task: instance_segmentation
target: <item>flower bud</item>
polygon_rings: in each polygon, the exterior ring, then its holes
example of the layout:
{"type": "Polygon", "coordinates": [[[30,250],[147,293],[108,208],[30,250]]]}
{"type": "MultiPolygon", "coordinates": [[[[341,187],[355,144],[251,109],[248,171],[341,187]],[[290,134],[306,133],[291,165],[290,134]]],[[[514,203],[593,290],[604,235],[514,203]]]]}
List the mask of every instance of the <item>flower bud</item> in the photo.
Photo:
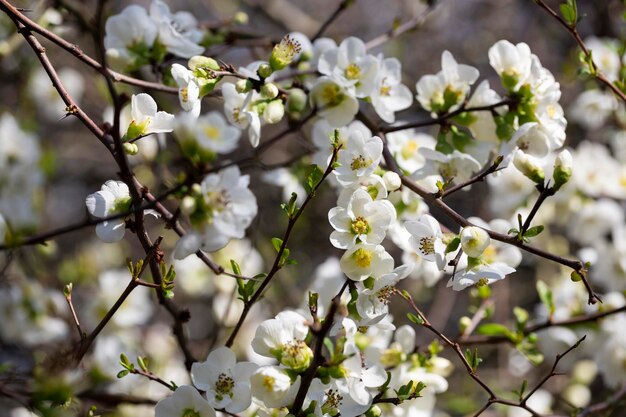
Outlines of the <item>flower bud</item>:
{"type": "Polygon", "coordinates": [[[545,177],[545,175],[542,167],[540,166],[535,158],[519,150],[517,150],[514,157],[513,162],[515,166],[521,173],[534,182],[538,184],[543,184],[545,177]]]}
{"type": "Polygon", "coordinates": [[[382,415],[382,411],[378,405],[374,405],[365,413],[366,417],[379,417],[382,415]]]}
{"type": "Polygon", "coordinates": [[[257,74],[263,79],[264,79],[270,76],[273,72],[273,71],[269,64],[264,63],[259,66],[257,70],[257,74]]]}
{"type": "Polygon", "coordinates": [[[206,68],[217,71],[220,70],[220,66],[216,60],[212,58],[204,56],[194,56],[188,60],[188,66],[190,70],[194,71],[199,68],[206,68]]]}
{"type": "Polygon", "coordinates": [[[253,86],[251,81],[247,79],[241,79],[236,82],[235,87],[235,88],[238,93],[247,93],[251,90],[253,86]]]}
{"type": "Polygon", "coordinates": [[[568,182],[571,177],[572,173],[572,167],[573,163],[571,153],[567,150],[563,150],[557,155],[554,166],[554,170],[553,175],[554,185],[553,187],[555,191],[562,187],[566,183],[568,182]]]}
{"type": "Polygon", "coordinates": [[[196,199],[190,196],[186,196],[182,199],[180,207],[182,213],[188,215],[192,213],[196,210],[197,204],[196,199]]]}
{"type": "Polygon", "coordinates": [[[234,23],[235,23],[239,25],[245,25],[249,22],[249,18],[248,14],[242,11],[238,11],[234,16],[233,19],[234,23]]]}
{"type": "Polygon", "coordinates": [[[263,118],[268,124],[272,124],[277,123],[283,118],[284,114],[284,106],[281,100],[274,100],[268,103],[263,112],[263,118]]]}
{"type": "Polygon", "coordinates": [[[127,154],[132,155],[136,155],[139,151],[138,146],[134,143],[124,143],[123,146],[124,149],[127,154]]]}
{"type": "Polygon", "coordinates": [[[398,174],[394,172],[390,171],[386,171],[383,176],[383,180],[388,191],[394,191],[400,188],[402,184],[401,180],[398,174]]]}
{"type": "Polygon", "coordinates": [[[269,62],[269,63],[273,71],[281,70],[290,64],[301,51],[301,44],[287,34],[273,49],[269,62]]]}
{"type": "Polygon", "coordinates": [[[580,384],[572,384],[565,389],[563,393],[563,398],[575,407],[581,408],[586,407],[590,403],[591,397],[591,393],[588,387],[584,385],[580,384]]]}
{"type": "Polygon", "coordinates": [[[271,100],[277,97],[279,93],[278,87],[275,84],[271,83],[265,83],[261,88],[260,93],[263,98],[271,100]]]}
{"type": "Polygon", "coordinates": [[[463,250],[469,257],[478,258],[490,244],[490,238],[487,232],[481,228],[473,226],[468,226],[463,228],[460,234],[461,246],[463,250]]]}
{"type": "Polygon", "coordinates": [[[294,88],[288,91],[289,92],[286,104],[288,113],[301,113],[306,108],[307,102],[307,95],[302,89],[294,88]]]}
{"type": "Polygon", "coordinates": [[[471,325],[471,318],[467,316],[464,316],[459,319],[458,326],[460,331],[463,332],[471,325]]]}

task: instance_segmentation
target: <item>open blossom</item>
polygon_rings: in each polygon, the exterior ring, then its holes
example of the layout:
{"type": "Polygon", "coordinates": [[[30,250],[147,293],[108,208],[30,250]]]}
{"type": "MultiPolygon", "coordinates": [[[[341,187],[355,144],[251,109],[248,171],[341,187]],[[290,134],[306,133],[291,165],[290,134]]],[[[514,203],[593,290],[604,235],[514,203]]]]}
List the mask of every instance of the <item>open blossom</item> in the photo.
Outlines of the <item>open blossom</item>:
{"type": "Polygon", "coordinates": [[[421,148],[435,149],[436,141],[431,135],[424,133],[415,131],[414,129],[408,129],[395,132],[391,132],[386,135],[388,143],[389,149],[392,154],[401,168],[411,174],[424,166],[426,160],[420,151],[421,148]]]}
{"type": "Polygon", "coordinates": [[[327,166],[333,153],[333,145],[331,139],[335,138],[335,131],[337,131],[338,144],[345,146],[348,137],[355,131],[360,131],[364,137],[371,137],[372,133],[362,122],[357,120],[350,123],[349,125],[336,128],[332,127],[325,119],[319,119],[313,126],[311,134],[311,138],[317,150],[313,156],[313,163],[321,167],[327,166]]]}
{"type": "Polygon", "coordinates": [[[394,294],[394,289],[396,284],[410,273],[412,269],[412,265],[402,265],[390,273],[386,274],[375,280],[371,288],[366,287],[362,282],[357,283],[357,287],[359,294],[356,305],[358,313],[362,320],[359,324],[368,326],[376,323],[383,319],[388,313],[388,298],[394,294]]]}
{"type": "Polygon", "coordinates": [[[194,387],[186,385],[178,387],[172,395],[159,401],[155,408],[155,417],[215,417],[216,414],[214,410],[209,404],[199,393],[194,387]]]}
{"type": "Polygon", "coordinates": [[[234,84],[230,83],[225,83],[222,87],[222,93],[224,100],[224,111],[229,121],[234,125],[241,129],[248,129],[248,137],[253,147],[257,147],[260,141],[261,127],[261,121],[257,112],[251,107],[255,99],[256,92],[251,91],[247,94],[237,92],[234,84]]]}
{"type": "Polygon", "coordinates": [[[239,129],[227,123],[224,117],[220,112],[213,111],[204,114],[196,119],[193,115],[183,114],[177,117],[175,133],[180,139],[183,151],[189,158],[197,158],[203,161],[214,159],[215,154],[226,154],[232,152],[237,148],[241,134],[239,129]]]}
{"type": "Polygon", "coordinates": [[[274,357],[280,361],[283,365],[299,372],[304,370],[308,367],[313,356],[313,353],[304,340],[309,330],[304,317],[297,313],[292,311],[286,311],[278,314],[274,319],[266,320],[258,327],[254,338],[251,344],[256,353],[269,357],[274,357]]]}
{"type": "Polygon", "coordinates": [[[373,107],[379,116],[387,123],[395,123],[395,112],[403,110],[407,108],[412,104],[413,98],[412,93],[408,87],[401,83],[401,66],[400,61],[395,58],[384,58],[379,55],[380,65],[375,88],[370,95],[373,107]]]}
{"type": "MultiPolygon", "coordinates": [[[[101,188],[101,190],[89,195],[86,199],[86,203],[88,210],[92,216],[99,218],[105,218],[116,214],[125,212],[129,210],[131,205],[131,199],[129,190],[127,185],[123,181],[108,180],[101,188]]],[[[96,229],[96,233],[101,240],[108,243],[116,242],[123,238],[125,230],[125,222],[122,217],[117,219],[103,221],[97,224],[96,229]]]]}
{"type": "Polygon", "coordinates": [[[183,11],[171,13],[167,4],[160,0],[153,0],[150,6],[150,17],[156,22],[159,42],[165,46],[168,52],[184,58],[190,58],[196,55],[200,55],[204,52],[204,48],[197,44],[202,40],[203,32],[197,26],[198,23],[195,17],[189,12],[183,11]]]}
{"type": "Polygon", "coordinates": [[[248,408],[251,403],[250,377],[258,367],[255,363],[247,362],[241,362],[237,363],[235,355],[229,347],[221,347],[211,352],[205,362],[192,364],[191,374],[194,385],[199,389],[206,392],[206,398],[210,405],[218,409],[224,409],[231,413],[238,413],[248,408]]]}
{"type": "Polygon", "coordinates": [[[428,148],[421,148],[420,152],[426,161],[423,167],[413,173],[411,178],[420,179],[435,175],[440,175],[445,180],[452,180],[457,183],[467,180],[472,177],[473,173],[477,172],[481,167],[480,163],[471,155],[454,150],[451,154],[444,154],[438,151],[428,148]]]}
{"type": "Polygon", "coordinates": [[[179,88],[179,100],[182,108],[196,117],[199,116],[201,108],[201,103],[199,95],[200,91],[197,81],[190,70],[179,64],[173,64],[171,70],[171,74],[179,88]]]}
{"type": "Polygon", "coordinates": [[[187,210],[190,214],[194,225],[198,230],[186,234],[177,244],[174,253],[175,259],[182,259],[199,250],[211,252],[221,249],[233,238],[244,238],[246,228],[250,225],[258,210],[256,198],[249,188],[249,175],[241,175],[238,165],[223,169],[219,173],[207,175],[198,188],[196,197],[189,197],[187,210]]]}
{"type": "Polygon", "coordinates": [[[338,47],[326,50],[321,56],[318,63],[318,71],[323,74],[330,77],[348,90],[352,94],[360,98],[369,96],[376,86],[376,78],[378,74],[379,62],[375,57],[366,53],[366,47],[362,40],[355,37],[349,37],[342,41],[338,47]]]}
{"type": "Polygon", "coordinates": [[[250,381],[253,396],[260,401],[267,407],[272,408],[280,408],[286,406],[294,400],[300,385],[300,379],[299,375],[293,384],[291,379],[285,370],[274,366],[262,366],[251,377],[250,381]]]}
{"type": "Polygon", "coordinates": [[[408,221],[403,224],[411,236],[409,241],[414,250],[427,261],[436,262],[439,267],[443,268],[445,253],[445,245],[442,240],[443,236],[439,223],[435,218],[425,213],[415,221],[408,221]]]}
{"type": "Polygon", "coordinates": [[[416,85],[417,93],[417,99],[424,109],[437,113],[456,110],[464,101],[470,89],[470,86],[478,79],[479,73],[477,69],[471,66],[458,64],[452,55],[449,51],[444,51],[441,60],[442,69],[437,75],[426,75],[420,78],[416,85]]]}
{"type": "Polygon", "coordinates": [[[311,105],[318,109],[318,115],[327,120],[332,127],[340,127],[345,126],[351,122],[358,111],[359,105],[357,99],[343,86],[336,81],[328,77],[319,77],[311,89],[310,97],[311,105]]]}
{"type": "Polygon", "coordinates": [[[131,122],[126,132],[126,140],[130,140],[153,133],[163,133],[173,131],[175,120],[175,116],[164,111],[157,111],[157,105],[154,99],[149,95],[144,93],[131,96],[131,122]]]}
{"type": "Polygon", "coordinates": [[[463,255],[459,263],[458,272],[450,278],[446,287],[452,287],[456,292],[471,286],[478,286],[489,285],[505,278],[509,274],[515,272],[515,268],[500,262],[496,262],[489,264],[480,262],[476,265],[469,265],[469,260],[463,255]],[[467,264],[466,268],[463,264],[467,264]]]}
{"type": "Polygon", "coordinates": [[[107,57],[124,64],[131,64],[134,60],[141,64],[146,57],[141,56],[141,51],[151,49],[157,37],[157,25],[150,17],[147,12],[143,7],[136,5],[129,5],[121,13],[110,17],[106,22],[105,29],[104,46],[106,50],[107,57]]]}
{"type": "Polygon", "coordinates": [[[342,186],[346,186],[357,181],[362,177],[368,176],[372,174],[381,160],[383,147],[382,140],[377,136],[366,138],[361,131],[355,131],[349,136],[345,146],[339,151],[338,161],[341,165],[333,171],[337,179],[342,186]]]}
{"type": "Polygon", "coordinates": [[[336,207],[330,210],[328,215],[329,221],[335,230],[330,237],[331,242],[334,246],[342,249],[346,249],[357,242],[374,244],[378,244],[382,242],[385,236],[387,229],[396,217],[395,207],[387,200],[378,200],[374,201],[368,192],[359,187],[352,195],[347,207],[336,207]]]}
{"type": "Polygon", "coordinates": [[[378,278],[392,271],[394,266],[394,260],[382,245],[366,244],[357,244],[345,252],[340,261],[341,268],[345,275],[353,281],[363,281],[370,277],[378,278]]]}

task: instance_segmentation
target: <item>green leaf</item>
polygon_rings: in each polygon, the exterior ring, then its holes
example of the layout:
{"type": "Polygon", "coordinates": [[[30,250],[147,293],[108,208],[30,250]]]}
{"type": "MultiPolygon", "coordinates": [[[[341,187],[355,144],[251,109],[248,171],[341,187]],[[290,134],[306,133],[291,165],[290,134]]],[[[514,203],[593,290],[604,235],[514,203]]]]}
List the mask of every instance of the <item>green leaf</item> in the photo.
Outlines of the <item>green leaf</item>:
{"type": "Polygon", "coordinates": [[[423,325],[424,324],[424,320],[420,317],[412,313],[407,313],[407,318],[412,322],[419,325],[423,325]]]}
{"type": "Polygon", "coordinates": [[[129,374],[130,371],[126,369],[117,373],[117,378],[120,379],[124,377],[129,374]]]}
{"type": "Polygon", "coordinates": [[[125,354],[121,353],[123,354],[120,354],[120,363],[124,368],[128,369],[130,368],[132,364],[131,363],[125,354]]]}
{"type": "Polygon", "coordinates": [[[529,313],[524,309],[520,307],[517,306],[513,308],[513,314],[515,315],[516,321],[516,325],[518,330],[523,330],[529,318],[529,313]]]}
{"type": "Polygon", "coordinates": [[[539,225],[530,228],[524,233],[524,237],[529,238],[534,237],[538,235],[544,230],[544,226],[543,225],[539,225]]]}
{"type": "Polygon", "coordinates": [[[564,19],[570,27],[574,28],[578,20],[578,14],[576,0],[567,0],[567,2],[558,6],[564,19]]]}
{"type": "Polygon", "coordinates": [[[147,358],[145,358],[145,359],[140,356],[137,357],[137,362],[140,368],[145,372],[149,371],[148,370],[147,365],[147,358]]]}
{"type": "Polygon", "coordinates": [[[457,236],[455,236],[448,244],[445,249],[445,253],[450,253],[454,251],[456,251],[460,244],[460,238],[457,236]]]}
{"type": "Polygon", "coordinates": [[[504,335],[508,335],[511,331],[505,326],[500,324],[494,323],[481,324],[477,329],[477,332],[480,334],[489,336],[504,335]]]}
{"type": "Polygon", "coordinates": [[[551,290],[544,281],[538,280],[536,286],[539,297],[541,301],[547,308],[550,316],[552,316],[555,310],[553,295],[551,290]]]}
{"type": "Polygon", "coordinates": [[[582,281],[583,277],[578,271],[572,271],[571,275],[570,276],[571,281],[576,282],[582,281]]]}
{"type": "Polygon", "coordinates": [[[306,171],[305,176],[306,180],[304,185],[306,190],[309,194],[313,191],[320,182],[324,175],[324,171],[317,165],[313,164],[308,167],[306,171]]]}
{"type": "Polygon", "coordinates": [[[283,240],[279,238],[275,237],[274,236],[271,240],[273,246],[277,253],[278,252],[279,252],[281,247],[283,243],[283,240]]]}
{"type": "Polygon", "coordinates": [[[232,259],[231,258],[230,262],[233,273],[240,276],[242,275],[240,267],[236,261],[232,259]]]}

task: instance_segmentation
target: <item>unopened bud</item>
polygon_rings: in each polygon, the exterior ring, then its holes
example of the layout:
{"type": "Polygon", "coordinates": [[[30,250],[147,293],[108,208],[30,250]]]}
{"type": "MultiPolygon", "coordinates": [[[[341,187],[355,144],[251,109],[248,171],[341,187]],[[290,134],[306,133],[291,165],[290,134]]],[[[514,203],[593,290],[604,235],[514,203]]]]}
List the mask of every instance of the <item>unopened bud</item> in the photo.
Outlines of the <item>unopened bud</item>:
{"type": "Polygon", "coordinates": [[[123,147],[126,153],[130,155],[136,155],[139,151],[139,150],[138,146],[134,143],[128,143],[128,142],[123,144],[123,147]]]}
{"type": "Polygon", "coordinates": [[[379,417],[382,415],[382,411],[378,405],[374,405],[365,413],[366,417],[379,417]]]}
{"type": "Polygon", "coordinates": [[[279,93],[278,87],[275,84],[271,83],[265,83],[261,88],[260,93],[263,98],[268,99],[273,99],[277,97],[279,93]]]}
{"type": "Polygon", "coordinates": [[[464,332],[470,326],[472,321],[470,317],[466,316],[464,316],[459,319],[458,327],[459,326],[459,331],[464,332]]]}
{"type": "Polygon", "coordinates": [[[234,16],[233,19],[234,23],[235,23],[239,25],[245,25],[249,22],[249,18],[248,14],[242,11],[238,11],[234,16]]]}
{"type": "Polygon", "coordinates": [[[74,284],[70,283],[66,285],[65,284],[63,291],[66,298],[69,297],[70,297],[71,293],[72,293],[73,285],[74,284]]]}
{"type": "Polygon", "coordinates": [[[571,177],[572,173],[572,168],[573,162],[571,154],[568,150],[562,150],[557,156],[555,160],[553,176],[554,184],[553,189],[557,190],[566,183],[568,182],[571,177]]]}
{"type": "Polygon", "coordinates": [[[543,184],[545,179],[545,175],[542,167],[538,163],[534,157],[530,156],[519,150],[517,150],[514,157],[513,161],[514,165],[521,173],[534,182],[538,184],[543,184]]]}
{"type": "Polygon", "coordinates": [[[199,68],[206,68],[217,71],[220,70],[220,66],[216,60],[212,58],[204,56],[194,56],[188,60],[188,66],[190,70],[194,71],[199,68]]]}
{"type": "Polygon", "coordinates": [[[284,114],[284,106],[281,100],[274,100],[268,103],[263,112],[263,118],[268,124],[272,124],[277,123],[283,118],[284,114]]]}
{"type": "Polygon", "coordinates": [[[400,188],[402,184],[401,180],[398,174],[392,171],[388,171],[383,174],[383,180],[388,191],[394,191],[400,188]]]}
{"type": "Polygon", "coordinates": [[[259,66],[257,70],[257,74],[263,79],[268,78],[273,72],[273,71],[269,64],[264,63],[259,66]]]}
{"type": "Polygon", "coordinates": [[[294,88],[288,91],[289,92],[286,104],[288,113],[301,113],[306,108],[307,102],[307,95],[302,89],[294,88]]]}
{"type": "Polygon", "coordinates": [[[238,93],[245,93],[249,92],[252,88],[253,86],[251,81],[247,79],[241,79],[236,82],[235,87],[235,88],[238,93]]]}
{"type": "Polygon", "coordinates": [[[484,251],[490,244],[490,238],[488,233],[484,229],[473,226],[468,226],[463,228],[460,234],[461,246],[463,250],[469,257],[476,258],[480,257],[484,251]]]}
{"type": "Polygon", "coordinates": [[[197,206],[196,199],[190,196],[186,196],[182,199],[180,207],[182,213],[188,215],[194,212],[197,206]]]}

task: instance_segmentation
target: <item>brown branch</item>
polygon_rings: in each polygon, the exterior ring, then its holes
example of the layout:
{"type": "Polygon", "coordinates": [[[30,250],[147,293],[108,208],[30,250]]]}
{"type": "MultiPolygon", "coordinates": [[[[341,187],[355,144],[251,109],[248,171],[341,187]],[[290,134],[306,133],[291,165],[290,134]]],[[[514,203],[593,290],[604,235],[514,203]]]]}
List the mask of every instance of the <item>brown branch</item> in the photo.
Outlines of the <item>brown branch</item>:
{"type": "Polygon", "coordinates": [[[578,32],[575,24],[571,26],[553,9],[542,0],[534,0],[537,5],[539,6],[550,15],[559,22],[559,24],[565,28],[575,40],[582,51],[590,62],[592,67],[592,75],[611,90],[617,96],[624,102],[626,103],[626,94],[623,92],[601,72],[596,63],[593,61],[591,52],[585,44],[578,32]]]}
{"type": "Polygon", "coordinates": [[[626,397],[626,385],[625,385],[604,401],[587,407],[577,414],[577,417],[596,416],[605,411],[610,410],[618,406],[626,397]]]}
{"type": "Polygon", "coordinates": [[[366,43],[366,48],[371,49],[381,45],[393,39],[422,25],[428,15],[434,10],[438,0],[434,0],[427,3],[427,8],[421,13],[392,29],[372,39],[366,43]]]}
{"type": "Polygon", "coordinates": [[[492,164],[483,169],[483,170],[473,177],[464,182],[455,185],[451,187],[446,189],[441,193],[440,197],[444,198],[455,192],[475,183],[483,181],[487,177],[493,173],[499,171],[499,167],[502,162],[503,157],[498,156],[492,164]]]}
{"type": "Polygon", "coordinates": [[[318,30],[313,36],[310,40],[312,42],[322,36],[326,30],[339,16],[339,15],[355,2],[357,0],[342,0],[334,11],[322,24],[318,30]]]}

